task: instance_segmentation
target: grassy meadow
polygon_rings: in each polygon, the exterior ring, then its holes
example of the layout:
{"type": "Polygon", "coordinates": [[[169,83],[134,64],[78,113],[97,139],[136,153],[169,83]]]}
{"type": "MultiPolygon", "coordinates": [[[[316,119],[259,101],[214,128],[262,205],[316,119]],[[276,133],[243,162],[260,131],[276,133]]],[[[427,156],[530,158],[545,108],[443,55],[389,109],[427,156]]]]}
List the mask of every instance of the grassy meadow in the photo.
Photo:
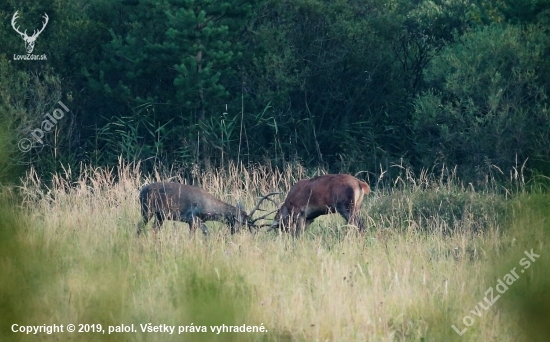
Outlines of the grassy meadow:
{"type": "MultiPolygon", "coordinates": [[[[187,224],[168,221],[157,235],[149,222],[145,235],[135,236],[140,216],[138,197],[140,187],[149,182],[168,179],[199,185],[231,205],[241,200],[249,211],[258,195],[272,191],[283,192],[275,199],[280,202],[294,182],[321,170],[307,170],[295,165],[279,171],[264,167],[249,169],[235,167],[211,172],[192,172],[193,179],[179,179],[175,173],[142,175],[138,165],[121,163],[117,169],[66,170],[47,185],[30,170],[19,188],[3,188],[0,213],[1,341],[438,341],[546,341],[550,333],[550,220],[550,197],[542,190],[523,182],[521,174],[514,172],[505,187],[489,180],[482,185],[462,184],[450,170],[416,175],[403,168],[402,176],[392,180],[370,179],[373,192],[364,200],[362,212],[369,227],[362,236],[337,215],[322,216],[298,239],[263,229],[255,235],[243,230],[230,236],[228,227],[216,222],[207,222],[211,235],[205,238],[199,231],[191,237],[187,224]],[[40,333],[40,337],[12,331],[12,324],[37,326],[71,324],[100,324],[103,332],[40,333]],[[514,267],[519,276],[495,303],[478,309],[489,287],[495,287],[514,267]],[[267,332],[211,332],[209,328],[223,326],[262,326],[267,332]],[[175,326],[175,332],[142,332],[140,324],[175,326]],[[531,248],[539,257],[523,270],[520,261],[531,248]],[[133,326],[137,332],[107,333],[108,327],[133,326]],[[178,335],[179,325],[186,331],[178,335]]],[[[276,205],[265,201],[263,207],[271,211],[276,205]]]]}

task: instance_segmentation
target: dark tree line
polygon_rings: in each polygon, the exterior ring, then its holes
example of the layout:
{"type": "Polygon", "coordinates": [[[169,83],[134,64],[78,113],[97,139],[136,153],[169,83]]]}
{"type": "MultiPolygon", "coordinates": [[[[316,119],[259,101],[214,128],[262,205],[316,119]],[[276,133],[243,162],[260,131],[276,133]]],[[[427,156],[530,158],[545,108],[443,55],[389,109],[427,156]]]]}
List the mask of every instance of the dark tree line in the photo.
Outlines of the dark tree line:
{"type": "Polygon", "coordinates": [[[334,172],[376,171],[398,162],[416,169],[457,165],[462,176],[475,178],[496,168],[506,170],[529,157],[529,166],[547,172],[550,146],[550,116],[548,109],[550,1],[544,0],[408,0],[391,1],[383,0],[117,0],[61,0],[54,2],[18,1],[8,0],[0,5],[2,23],[0,65],[0,114],[4,126],[13,133],[10,139],[14,164],[32,165],[42,174],[61,170],[62,165],[76,167],[81,163],[114,165],[120,156],[128,160],[142,160],[147,169],[156,165],[219,167],[230,161],[279,165],[290,162],[324,166],[334,172]],[[44,143],[23,154],[17,150],[17,141],[42,124],[43,114],[52,111],[60,99],[71,109],[70,114],[44,136],[44,143]],[[13,60],[13,55],[24,53],[23,41],[11,27],[11,18],[19,10],[18,25],[31,31],[39,27],[42,14],[47,13],[50,21],[37,40],[34,53],[48,55],[45,61],[13,60]]]}

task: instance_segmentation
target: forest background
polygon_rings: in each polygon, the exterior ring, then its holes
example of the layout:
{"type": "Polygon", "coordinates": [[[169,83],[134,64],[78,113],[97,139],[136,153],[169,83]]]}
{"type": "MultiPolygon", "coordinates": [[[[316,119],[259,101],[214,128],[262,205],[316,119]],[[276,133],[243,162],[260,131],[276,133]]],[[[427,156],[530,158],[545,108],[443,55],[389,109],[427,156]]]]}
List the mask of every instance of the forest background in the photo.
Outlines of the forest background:
{"type": "Polygon", "coordinates": [[[550,0],[495,0],[364,0],[240,0],[236,1],[188,0],[57,0],[53,1],[7,0],[0,5],[1,30],[0,39],[0,119],[11,134],[3,137],[12,165],[33,166],[42,177],[81,164],[100,166],[117,165],[117,159],[141,160],[144,172],[165,164],[184,174],[194,167],[224,167],[231,162],[282,167],[287,163],[298,163],[308,167],[320,167],[331,172],[392,171],[388,166],[396,163],[416,170],[456,166],[458,175],[465,181],[482,181],[487,174],[498,175],[526,162],[527,169],[545,173],[549,172],[550,126],[548,87],[550,80],[550,0]],[[17,142],[41,126],[45,116],[57,108],[59,99],[71,110],[44,137],[25,154],[18,150],[17,142]],[[24,42],[10,24],[16,10],[19,30],[40,30],[45,13],[50,17],[46,29],[38,36],[33,54],[47,56],[46,60],[14,60],[16,55],[25,54],[24,42]]]}

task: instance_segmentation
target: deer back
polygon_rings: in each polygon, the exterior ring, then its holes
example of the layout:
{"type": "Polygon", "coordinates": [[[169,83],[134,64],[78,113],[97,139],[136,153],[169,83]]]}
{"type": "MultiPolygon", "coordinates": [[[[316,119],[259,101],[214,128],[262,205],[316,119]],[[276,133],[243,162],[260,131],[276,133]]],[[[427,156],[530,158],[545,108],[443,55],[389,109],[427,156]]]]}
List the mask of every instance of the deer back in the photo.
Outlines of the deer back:
{"type": "Polygon", "coordinates": [[[339,203],[352,203],[360,205],[364,195],[370,192],[369,185],[361,181],[350,175],[342,174],[336,175],[325,175],[298,181],[291,189],[284,203],[288,210],[303,210],[304,207],[315,208],[332,207],[339,203]]]}
{"type": "MultiPolygon", "coordinates": [[[[185,217],[193,215],[205,220],[213,219],[215,220],[223,218],[228,219],[234,218],[237,214],[237,208],[218,199],[209,193],[199,187],[169,182],[158,182],[149,184],[143,188],[140,194],[140,199],[142,206],[142,210],[148,210],[151,212],[177,213],[185,217]]],[[[247,216],[244,212],[241,216],[247,216]]]]}

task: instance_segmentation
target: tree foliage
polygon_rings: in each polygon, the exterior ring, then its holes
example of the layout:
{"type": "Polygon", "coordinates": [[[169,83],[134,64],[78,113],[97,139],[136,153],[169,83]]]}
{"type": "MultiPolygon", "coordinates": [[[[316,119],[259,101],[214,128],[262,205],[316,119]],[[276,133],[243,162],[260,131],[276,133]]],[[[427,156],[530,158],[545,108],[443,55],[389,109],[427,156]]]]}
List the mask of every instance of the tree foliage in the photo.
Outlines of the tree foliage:
{"type": "Polygon", "coordinates": [[[42,148],[13,158],[17,163],[32,164],[43,173],[83,162],[96,165],[111,164],[118,158],[142,160],[147,168],[155,164],[190,166],[224,166],[229,160],[277,165],[297,161],[310,165],[322,165],[333,172],[376,171],[396,162],[418,168],[444,164],[459,165],[459,171],[473,178],[495,166],[503,170],[528,158],[538,167],[548,162],[550,123],[547,94],[550,65],[545,57],[550,47],[548,23],[550,5],[547,0],[499,0],[485,1],[459,0],[333,0],[117,0],[59,0],[49,3],[10,0],[0,5],[0,12],[5,28],[0,38],[6,53],[0,61],[4,117],[17,118],[8,122],[14,131],[25,132],[61,99],[71,107],[71,117],[58,126],[57,134],[48,136],[42,148]],[[51,20],[37,41],[36,53],[46,53],[47,61],[13,61],[10,55],[21,53],[23,42],[9,26],[13,13],[19,10],[21,27],[36,28],[45,12],[51,20]]]}
{"type": "Polygon", "coordinates": [[[540,64],[544,59],[544,52],[540,45],[538,32],[525,30],[515,27],[505,27],[493,25],[469,32],[457,39],[457,43],[447,48],[434,61],[428,73],[429,81],[434,87],[417,97],[413,120],[416,134],[419,138],[417,148],[428,151],[424,158],[424,163],[429,165],[437,161],[443,161],[453,164],[486,167],[493,165],[513,165],[515,161],[530,158],[544,158],[550,151],[542,142],[550,139],[550,118],[546,102],[547,95],[540,81],[540,64]]]}

